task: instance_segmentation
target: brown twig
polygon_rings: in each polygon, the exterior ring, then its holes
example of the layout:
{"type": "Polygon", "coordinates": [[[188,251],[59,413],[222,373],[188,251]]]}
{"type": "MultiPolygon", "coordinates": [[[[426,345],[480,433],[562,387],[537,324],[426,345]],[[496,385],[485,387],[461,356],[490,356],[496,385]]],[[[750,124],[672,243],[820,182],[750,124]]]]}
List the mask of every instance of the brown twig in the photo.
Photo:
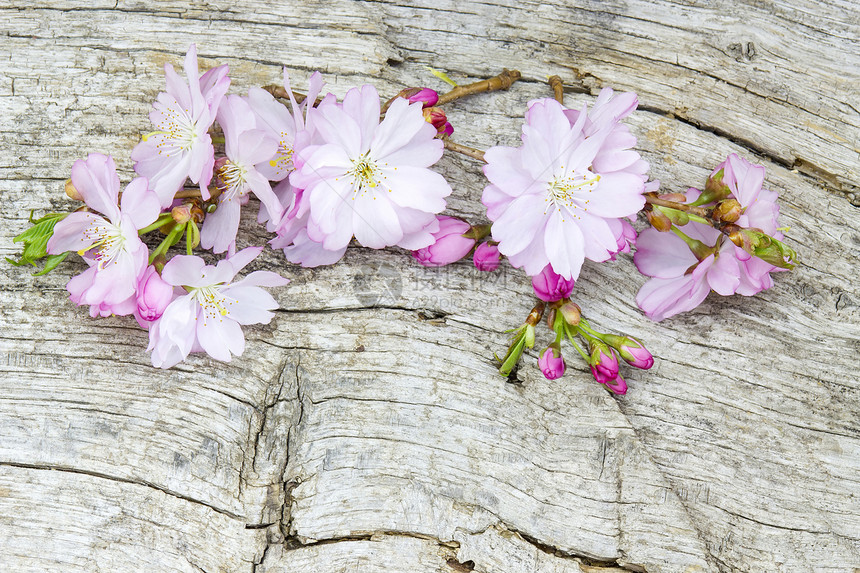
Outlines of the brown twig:
{"type": "Polygon", "coordinates": [[[561,78],[557,75],[553,75],[548,78],[549,85],[553,91],[554,98],[558,103],[563,104],[563,100],[564,88],[561,78]]]}
{"type": "MultiPolygon", "coordinates": [[[[199,188],[184,188],[176,193],[174,196],[175,199],[196,198],[203,198],[199,188]]],[[[221,191],[217,186],[209,187],[210,196],[210,200],[217,198],[221,191]]]]}
{"type": "Polygon", "coordinates": [[[681,211],[708,219],[711,219],[711,212],[705,208],[692,206],[686,204],[659,198],[657,195],[649,193],[644,196],[647,204],[665,207],[681,211]]]}
{"type": "Polygon", "coordinates": [[[486,163],[485,152],[478,149],[459,144],[449,140],[447,138],[443,138],[444,146],[447,149],[467,156],[482,162],[486,163]]]}
{"type": "Polygon", "coordinates": [[[502,90],[508,89],[512,84],[521,78],[521,73],[516,70],[509,70],[505,69],[502,73],[492,78],[465,85],[457,86],[450,91],[440,96],[436,105],[442,105],[468,95],[486,92],[502,90]]]}
{"type": "MultiPolygon", "coordinates": [[[[262,89],[268,92],[277,98],[285,99],[289,99],[289,95],[286,89],[282,86],[272,84],[270,85],[263,86],[262,89]]],[[[299,92],[293,91],[292,94],[297,103],[301,104],[308,96],[299,92]]],[[[322,102],[322,98],[318,97],[313,104],[315,106],[322,102]]]]}

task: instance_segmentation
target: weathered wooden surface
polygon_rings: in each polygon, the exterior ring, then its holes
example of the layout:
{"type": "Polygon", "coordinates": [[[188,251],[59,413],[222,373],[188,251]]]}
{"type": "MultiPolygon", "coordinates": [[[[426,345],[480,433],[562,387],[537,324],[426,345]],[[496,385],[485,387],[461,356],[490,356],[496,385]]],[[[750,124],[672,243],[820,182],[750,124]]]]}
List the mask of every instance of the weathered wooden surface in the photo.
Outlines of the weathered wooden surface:
{"type": "MultiPolygon", "coordinates": [[[[860,411],[858,290],[860,144],[857,2],[576,2],[364,2],[307,0],[290,3],[96,1],[0,3],[0,251],[8,256],[29,212],[68,208],[61,188],[73,161],[95,151],[114,154],[127,182],[131,175],[128,153],[148,124],[145,113],[163,84],[162,63],[179,64],[189,42],[198,42],[203,67],[229,62],[234,93],[278,80],[282,63],[301,81],[319,68],[335,93],[369,80],[387,94],[413,84],[444,88],[423,68],[429,64],[465,81],[517,67],[525,76],[510,92],[475,97],[451,107],[457,141],[479,147],[516,142],[526,100],[549,95],[543,78],[559,73],[568,85],[567,105],[589,101],[603,85],[638,91],[643,107],[630,121],[655,176],[668,191],[699,183],[732,150],[768,167],[767,186],[782,192],[782,221],[804,262],[795,272],[778,275],[775,288],[752,299],[713,297],[692,313],[655,325],[643,318],[631,301],[643,281],[626,255],[613,264],[586,265],[576,298],[595,323],[639,335],[658,358],[654,369],[634,376],[628,396],[611,397],[578,365],[559,381],[547,382],[527,358],[516,386],[499,378],[489,357],[506,343],[502,330],[520,323],[530,307],[530,283],[516,270],[481,276],[464,263],[439,271],[417,268],[404,252],[349,249],[344,264],[303,271],[269,250],[257,266],[279,268],[294,281],[277,294],[283,309],[268,327],[249,328],[246,355],[226,365],[198,356],[166,373],[150,368],[145,335],[130,318],[92,319],[66,301],[64,274],[83,266],[73,261],[45,278],[6,265],[0,279],[0,569],[12,571],[502,571],[803,571],[854,572],[860,564],[860,411]]],[[[479,220],[482,179],[473,161],[453,156],[439,166],[455,187],[451,211],[479,220]]],[[[247,218],[241,244],[261,243],[266,236],[247,218]]]]}

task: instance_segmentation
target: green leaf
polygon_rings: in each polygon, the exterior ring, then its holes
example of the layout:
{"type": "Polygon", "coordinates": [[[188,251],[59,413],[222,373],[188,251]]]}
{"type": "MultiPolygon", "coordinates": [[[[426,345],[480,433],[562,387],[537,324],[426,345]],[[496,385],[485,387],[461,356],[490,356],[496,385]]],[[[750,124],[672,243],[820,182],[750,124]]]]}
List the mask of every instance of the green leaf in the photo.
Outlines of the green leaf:
{"type": "Polygon", "coordinates": [[[34,276],[40,276],[45,275],[52,271],[68,256],[69,252],[66,252],[61,254],[55,255],[49,255],[46,259],[45,266],[42,271],[35,273],[34,272],[34,276]]]}
{"type": "Polygon", "coordinates": [[[25,243],[20,257],[17,261],[7,257],[6,260],[13,265],[18,266],[29,264],[36,266],[36,261],[48,257],[45,268],[37,274],[41,275],[51,271],[65,258],[67,254],[49,256],[47,252],[47,244],[52,235],[56,224],[66,217],[69,213],[49,213],[37,220],[33,219],[32,210],[29,219],[33,226],[14,238],[13,242],[20,242],[25,243]]]}

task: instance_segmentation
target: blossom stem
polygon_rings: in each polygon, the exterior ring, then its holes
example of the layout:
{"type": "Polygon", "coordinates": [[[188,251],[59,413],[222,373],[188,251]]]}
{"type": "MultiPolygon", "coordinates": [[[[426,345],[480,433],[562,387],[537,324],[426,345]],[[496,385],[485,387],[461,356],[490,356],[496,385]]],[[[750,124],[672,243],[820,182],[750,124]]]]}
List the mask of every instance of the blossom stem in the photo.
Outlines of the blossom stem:
{"type": "Polygon", "coordinates": [[[457,86],[447,93],[440,95],[436,105],[442,105],[463,97],[474,94],[493,91],[506,90],[515,82],[521,78],[521,73],[516,70],[510,70],[504,69],[502,73],[492,78],[475,82],[470,84],[457,86]]]}
{"type": "Polygon", "coordinates": [[[186,224],[180,224],[175,226],[165,238],[151,254],[149,260],[150,265],[159,255],[164,255],[168,249],[179,241],[186,227],[186,224]]]}
{"type": "Polygon", "coordinates": [[[462,154],[482,162],[486,163],[485,153],[481,150],[453,142],[446,138],[443,138],[444,147],[449,150],[462,154]]]}
{"type": "Polygon", "coordinates": [[[187,223],[186,234],[186,251],[188,255],[192,255],[194,246],[195,247],[199,244],[200,238],[199,229],[193,220],[189,220],[187,223]]]}
{"type": "Polygon", "coordinates": [[[701,217],[705,219],[710,223],[709,213],[708,210],[701,207],[696,207],[682,203],[663,199],[654,194],[648,194],[644,195],[647,204],[670,208],[701,217]]]}
{"type": "Polygon", "coordinates": [[[557,75],[553,75],[548,78],[548,82],[550,87],[553,91],[553,95],[555,100],[559,103],[563,105],[563,101],[564,87],[561,78],[557,75]]]}
{"type": "Polygon", "coordinates": [[[163,213],[157,218],[155,222],[150,225],[140,229],[138,232],[139,235],[143,235],[152,231],[160,228],[164,226],[169,223],[174,222],[171,213],[163,213]]]}
{"type": "Polygon", "coordinates": [[[585,319],[581,319],[579,326],[582,331],[583,335],[588,339],[598,339],[602,340],[602,334],[594,330],[585,319]]]}
{"type": "Polygon", "coordinates": [[[686,214],[687,219],[711,226],[721,231],[724,231],[725,221],[716,217],[713,208],[710,209],[696,206],[692,204],[687,204],[673,201],[661,198],[653,194],[645,194],[646,203],[653,206],[662,207],[666,209],[671,209],[686,214]]]}
{"type": "Polygon", "coordinates": [[[671,231],[685,242],[697,259],[702,260],[708,256],[715,253],[717,250],[717,246],[711,247],[704,243],[688,236],[680,230],[677,226],[673,225],[671,231]]]}
{"type": "Polygon", "coordinates": [[[590,363],[590,358],[579,345],[574,339],[573,336],[580,333],[578,326],[569,325],[565,323],[564,330],[567,337],[572,346],[574,347],[586,363],[590,363]]]}
{"type": "Polygon", "coordinates": [[[553,329],[556,333],[556,338],[554,344],[558,347],[560,347],[560,344],[565,332],[565,328],[566,322],[562,313],[556,312],[553,323],[553,329]]]}

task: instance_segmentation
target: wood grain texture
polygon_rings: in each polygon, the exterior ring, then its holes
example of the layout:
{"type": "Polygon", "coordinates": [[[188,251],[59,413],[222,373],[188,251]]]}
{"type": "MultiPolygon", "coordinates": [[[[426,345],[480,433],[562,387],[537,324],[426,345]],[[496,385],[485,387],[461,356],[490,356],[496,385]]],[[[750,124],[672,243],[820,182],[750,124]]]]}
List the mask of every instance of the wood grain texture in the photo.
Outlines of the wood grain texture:
{"type": "MultiPolygon", "coordinates": [[[[163,63],[179,65],[189,43],[197,42],[203,68],[229,63],[234,93],[277,81],[285,63],[299,86],[317,68],[336,94],[368,81],[386,95],[413,84],[445,89],[424,67],[441,68],[462,82],[517,68],[524,77],[511,91],[464,99],[449,108],[457,142],[481,148],[517,142],[526,101],[550,95],[544,78],[557,73],[566,81],[568,107],[592,101],[603,85],[639,93],[641,105],[629,122],[665,191],[697,185],[731,151],[767,166],[766,186],[781,193],[781,221],[803,262],[795,272],[777,275],[774,288],[752,298],[712,296],[695,311],[654,325],[631,302],[642,282],[629,257],[584,268],[575,296],[594,324],[640,336],[658,359],[654,369],[631,376],[629,395],[611,398],[576,362],[558,382],[545,381],[529,356],[512,385],[497,375],[491,358],[531,307],[529,280],[512,268],[485,276],[464,262],[442,269],[419,268],[404,251],[349,249],[341,265],[301,270],[269,250],[253,266],[280,270],[294,282],[276,293],[282,308],[271,325],[247,328],[247,352],[227,365],[197,355],[166,373],[149,367],[145,333],[128,317],[93,320],[66,300],[65,279],[84,265],[72,259],[50,276],[32,277],[29,269],[4,266],[0,288],[0,569],[19,571],[236,571],[727,572],[855,572],[860,563],[860,291],[856,271],[860,248],[860,59],[857,3],[788,0],[778,2],[562,1],[411,2],[330,0],[286,2],[65,1],[0,6],[0,252],[15,255],[11,239],[27,227],[27,215],[70,207],[61,190],[72,163],[92,151],[114,154],[125,182],[132,177],[129,151],[149,126],[146,113],[163,84],[163,63]]],[[[438,168],[454,186],[450,212],[482,221],[480,169],[469,159],[445,156],[438,168]]],[[[246,211],[239,245],[261,244],[267,237],[246,211]]]]}

